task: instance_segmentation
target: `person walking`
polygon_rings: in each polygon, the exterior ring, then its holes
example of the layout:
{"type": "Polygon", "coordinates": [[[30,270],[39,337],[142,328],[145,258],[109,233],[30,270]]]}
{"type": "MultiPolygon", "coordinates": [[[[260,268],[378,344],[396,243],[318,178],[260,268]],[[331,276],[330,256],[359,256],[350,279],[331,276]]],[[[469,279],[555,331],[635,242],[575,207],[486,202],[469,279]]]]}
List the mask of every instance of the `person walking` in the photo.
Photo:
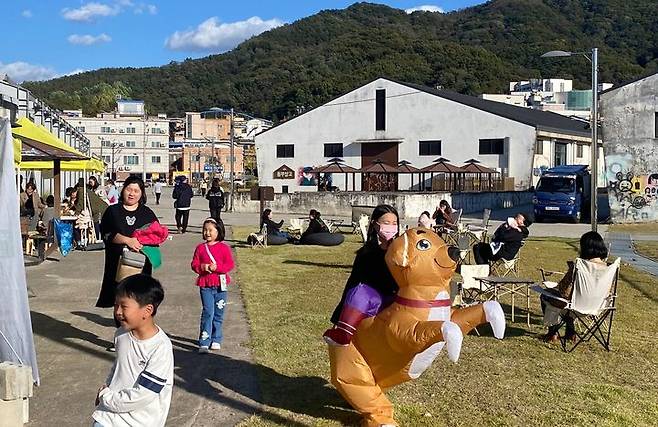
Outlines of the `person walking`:
{"type": "Polygon", "coordinates": [[[172,196],[175,201],[174,206],[176,210],[175,217],[177,229],[180,234],[184,234],[187,229],[189,218],[189,212],[191,208],[191,200],[193,196],[193,189],[187,182],[187,177],[183,176],[182,177],[179,182],[174,188],[172,196]]]}
{"type": "Polygon", "coordinates": [[[207,353],[211,350],[219,350],[223,339],[222,328],[223,320],[227,299],[227,287],[230,283],[231,279],[228,273],[234,268],[234,261],[229,246],[223,243],[225,236],[225,229],[222,221],[209,218],[203,222],[203,242],[196,247],[191,264],[191,269],[199,275],[195,284],[199,287],[202,306],[202,312],[200,322],[199,345],[199,354],[207,353]]]}
{"type": "Polygon", "coordinates": [[[156,198],[156,205],[159,205],[162,192],[163,184],[161,180],[157,180],[154,184],[153,190],[156,198]]]}
{"type": "Polygon", "coordinates": [[[221,212],[224,207],[225,203],[224,197],[224,193],[221,187],[219,178],[214,178],[212,181],[210,190],[208,192],[205,196],[209,203],[210,217],[220,221],[221,217],[221,212]]]}
{"type": "MultiPolygon", "coordinates": [[[[95,307],[107,308],[114,307],[116,289],[118,284],[116,279],[120,261],[124,248],[138,253],[144,246],[132,235],[136,230],[157,221],[157,217],[150,208],[146,206],[146,195],[144,183],[140,177],[131,176],[124,182],[118,203],[107,208],[104,213],[100,225],[101,235],[105,245],[105,260],[102,287],[95,307]]],[[[152,266],[147,256],[141,274],[152,275],[152,266]]],[[[113,352],[113,347],[107,349],[113,352]]]]}
{"type": "Polygon", "coordinates": [[[207,189],[207,181],[204,179],[202,179],[200,183],[200,188],[202,197],[203,196],[205,196],[207,189]]]}

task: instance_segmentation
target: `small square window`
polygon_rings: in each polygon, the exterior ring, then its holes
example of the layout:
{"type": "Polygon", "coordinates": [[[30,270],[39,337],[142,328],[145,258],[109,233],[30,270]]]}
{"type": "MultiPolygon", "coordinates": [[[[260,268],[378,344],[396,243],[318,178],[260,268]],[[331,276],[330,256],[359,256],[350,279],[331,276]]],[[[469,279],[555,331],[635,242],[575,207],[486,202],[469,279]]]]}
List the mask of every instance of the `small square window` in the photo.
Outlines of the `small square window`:
{"type": "Polygon", "coordinates": [[[277,145],[277,158],[293,158],[294,156],[294,145],[292,144],[284,144],[282,145],[277,145]]]}
{"type": "Polygon", "coordinates": [[[419,156],[441,156],[441,140],[428,140],[426,141],[419,141],[419,156]]]}
{"type": "Polygon", "coordinates": [[[328,143],[324,144],[324,157],[343,157],[343,144],[341,143],[328,143]]]}
{"type": "Polygon", "coordinates": [[[544,142],[541,140],[537,140],[536,143],[535,150],[535,154],[539,155],[543,155],[543,148],[544,142]]]}
{"type": "Polygon", "coordinates": [[[583,156],[583,145],[579,144],[577,145],[576,156],[578,158],[582,158],[583,156]]]}
{"type": "Polygon", "coordinates": [[[500,155],[504,154],[504,141],[503,137],[498,139],[479,139],[479,154],[481,155],[492,154],[496,154],[500,155]]]}

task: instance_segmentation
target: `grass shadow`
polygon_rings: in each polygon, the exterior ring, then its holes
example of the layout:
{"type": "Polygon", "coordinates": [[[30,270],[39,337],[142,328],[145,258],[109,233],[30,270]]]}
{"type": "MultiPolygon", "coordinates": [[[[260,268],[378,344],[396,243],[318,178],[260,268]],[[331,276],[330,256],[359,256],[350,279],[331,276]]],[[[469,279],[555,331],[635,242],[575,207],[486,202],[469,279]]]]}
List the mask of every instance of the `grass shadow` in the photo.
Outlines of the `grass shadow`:
{"type": "Polygon", "coordinates": [[[339,264],[321,263],[317,262],[302,260],[285,260],[281,263],[285,264],[289,264],[309,266],[322,267],[332,268],[351,269],[353,265],[339,264]]]}

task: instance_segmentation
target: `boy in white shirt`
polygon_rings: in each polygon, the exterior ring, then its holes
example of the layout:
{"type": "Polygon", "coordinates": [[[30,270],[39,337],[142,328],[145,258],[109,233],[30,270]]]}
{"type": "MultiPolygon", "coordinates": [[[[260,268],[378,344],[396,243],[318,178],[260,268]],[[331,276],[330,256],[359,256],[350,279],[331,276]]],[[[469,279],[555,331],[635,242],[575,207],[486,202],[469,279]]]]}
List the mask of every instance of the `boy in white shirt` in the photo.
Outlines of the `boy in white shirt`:
{"type": "Polygon", "coordinates": [[[115,335],[116,359],[105,384],[100,387],[96,400],[96,409],[93,414],[94,426],[110,427],[119,426],[161,427],[165,425],[172,395],[174,362],[171,342],[163,330],[155,324],[154,319],[158,307],[164,298],[164,291],[158,280],[146,275],[139,274],[128,277],[119,284],[116,292],[115,317],[121,324],[115,335]]]}

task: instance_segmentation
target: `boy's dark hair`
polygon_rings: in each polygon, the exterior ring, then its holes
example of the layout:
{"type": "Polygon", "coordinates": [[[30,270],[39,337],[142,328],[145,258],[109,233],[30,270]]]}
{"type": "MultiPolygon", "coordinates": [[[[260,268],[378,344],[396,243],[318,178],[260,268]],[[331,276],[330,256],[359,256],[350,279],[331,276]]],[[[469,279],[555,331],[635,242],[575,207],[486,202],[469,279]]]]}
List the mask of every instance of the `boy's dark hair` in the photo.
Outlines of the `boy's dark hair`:
{"type": "Polygon", "coordinates": [[[136,274],[128,277],[119,283],[116,292],[116,297],[127,297],[135,300],[141,308],[151,303],[153,307],[152,317],[156,315],[159,306],[164,298],[164,291],[160,282],[156,279],[148,275],[142,274],[136,274]]]}
{"type": "Polygon", "coordinates": [[[210,224],[213,225],[216,229],[218,233],[218,235],[216,241],[220,241],[218,242],[224,241],[225,237],[225,227],[223,221],[220,219],[216,220],[213,218],[209,218],[204,221],[203,226],[204,228],[206,224],[210,224]]]}
{"type": "Polygon", "coordinates": [[[524,219],[524,225],[526,228],[530,226],[533,222],[529,215],[529,214],[521,212],[518,214],[521,215],[524,219]]]}
{"type": "Polygon", "coordinates": [[[46,197],[46,205],[49,207],[54,207],[54,196],[52,195],[50,195],[46,197]]]}

